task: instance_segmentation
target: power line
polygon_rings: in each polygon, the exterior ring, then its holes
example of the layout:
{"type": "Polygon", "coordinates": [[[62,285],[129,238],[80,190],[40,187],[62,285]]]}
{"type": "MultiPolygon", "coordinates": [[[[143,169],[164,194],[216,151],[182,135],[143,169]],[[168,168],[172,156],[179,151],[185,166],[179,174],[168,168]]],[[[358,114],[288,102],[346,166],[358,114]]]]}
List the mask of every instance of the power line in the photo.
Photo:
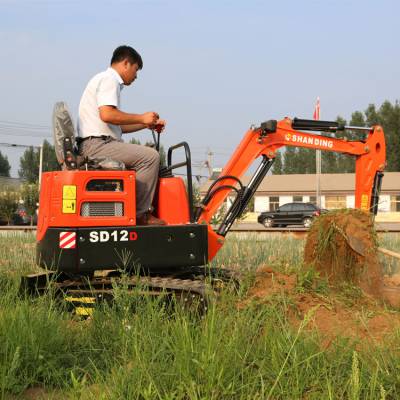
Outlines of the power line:
{"type": "Polygon", "coordinates": [[[44,131],[48,132],[52,130],[51,129],[47,127],[43,128],[28,127],[18,126],[10,126],[2,124],[0,124],[0,128],[3,129],[18,131],[28,131],[33,132],[40,131],[38,132],[44,131]]]}
{"type": "Polygon", "coordinates": [[[0,125],[8,125],[24,127],[38,129],[42,129],[46,128],[47,129],[51,129],[51,126],[47,125],[33,124],[21,122],[9,121],[4,120],[0,120],[0,125]]]}
{"type": "Polygon", "coordinates": [[[6,136],[23,137],[42,138],[50,138],[52,134],[48,133],[46,135],[46,133],[39,135],[36,133],[31,133],[18,131],[4,130],[1,127],[0,130],[0,136],[6,136]]]}
{"type": "Polygon", "coordinates": [[[47,125],[35,124],[6,120],[0,120],[0,136],[26,137],[41,139],[51,137],[51,126],[47,125]]]}
{"type": "Polygon", "coordinates": [[[23,145],[19,144],[9,143],[0,142],[0,146],[9,147],[16,147],[31,148],[31,147],[35,148],[39,148],[42,146],[34,145],[23,145]]]}

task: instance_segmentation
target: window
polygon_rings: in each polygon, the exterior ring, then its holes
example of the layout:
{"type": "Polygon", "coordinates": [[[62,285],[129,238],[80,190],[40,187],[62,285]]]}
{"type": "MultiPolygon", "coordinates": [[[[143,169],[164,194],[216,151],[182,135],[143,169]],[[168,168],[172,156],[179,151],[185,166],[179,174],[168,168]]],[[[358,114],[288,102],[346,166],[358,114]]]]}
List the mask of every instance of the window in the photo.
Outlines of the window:
{"type": "Polygon", "coordinates": [[[309,198],[309,202],[315,205],[317,205],[317,200],[316,196],[310,196],[309,198]]]}
{"type": "Polygon", "coordinates": [[[305,210],[305,205],[302,203],[294,203],[292,206],[292,211],[300,212],[305,210]]]}
{"type": "Polygon", "coordinates": [[[346,196],[326,196],[325,199],[325,207],[328,209],[333,209],[346,208],[346,196]]]}
{"type": "Polygon", "coordinates": [[[86,188],[87,191],[116,191],[118,192],[123,191],[123,180],[121,179],[92,179],[87,183],[86,188]]]}
{"type": "Polygon", "coordinates": [[[283,212],[287,212],[292,211],[292,208],[293,204],[289,204],[291,203],[287,204],[286,204],[280,207],[279,210],[283,212]]]}
{"type": "Polygon", "coordinates": [[[275,211],[279,206],[279,196],[270,196],[269,199],[269,211],[275,211]]]}
{"type": "Polygon", "coordinates": [[[303,202],[303,196],[293,196],[293,202],[303,202]]]}
{"type": "Polygon", "coordinates": [[[316,206],[312,204],[305,204],[304,207],[305,210],[310,211],[314,211],[316,210],[316,206]]]}
{"type": "Polygon", "coordinates": [[[393,212],[400,212],[400,195],[393,195],[391,196],[390,211],[393,212]]]}

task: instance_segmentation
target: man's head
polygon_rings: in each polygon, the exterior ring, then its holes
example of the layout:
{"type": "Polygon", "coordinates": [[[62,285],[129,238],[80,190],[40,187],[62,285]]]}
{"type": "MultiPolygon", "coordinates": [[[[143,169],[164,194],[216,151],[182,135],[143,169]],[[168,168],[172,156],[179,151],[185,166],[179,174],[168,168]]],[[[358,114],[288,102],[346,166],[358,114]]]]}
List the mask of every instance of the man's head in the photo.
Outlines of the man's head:
{"type": "Polygon", "coordinates": [[[123,45],[115,49],[111,61],[111,65],[119,74],[123,80],[125,85],[129,85],[136,79],[138,70],[142,69],[143,65],[142,59],[140,55],[136,50],[129,46],[123,45]]]}

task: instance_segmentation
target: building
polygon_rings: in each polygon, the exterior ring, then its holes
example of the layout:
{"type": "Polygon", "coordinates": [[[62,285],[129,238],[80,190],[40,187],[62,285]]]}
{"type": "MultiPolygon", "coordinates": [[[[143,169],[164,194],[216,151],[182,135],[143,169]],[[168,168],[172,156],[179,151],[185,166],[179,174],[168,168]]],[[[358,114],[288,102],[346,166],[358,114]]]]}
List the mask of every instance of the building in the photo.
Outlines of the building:
{"type": "MultiPolygon", "coordinates": [[[[270,175],[264,178],[255,194],[254,201],[254,212],[259,213],[263,211],[271,211],[284,204],[291,202],[309,202],[316,203],[316,175],[312,174],[292,174],[290,175],[270,175]]],[[[321,203],[321,207],[326,209],[349,208],[353,208],[355,201],[354,191],[355,187],[355,173],[344,173],[342,174],[320,174],[321,203]]],[[[396,217],[400,218],[400,172],[385,172],[383,179],[378,210],[379,213],[399,213],[396,217]]],[[[212,181],[209,181],[201,187],[201,193],[204,195],[212,181]]],[[[245,186],[248,182],[249,178],[244,178],[242,181],[245,186]]]]}
{"type": "MultiPolygon", "coordinates": [[[[260,185],[256,193],[255,198],[254,211],[258,212],[274,210],[279,206],[286,203],[295,201],[316,203],[316,175],[296,174],[291,175],[277,175],[267,176],[260,185]]],[[[326,209],[349,208],[354,208],[355,198],[354,194],[355,186],[355,174],[346,173],[344,174],[321,174],[320,180],[321,198],[321,207],[326,209]]],[[[385,172],[382,185],[379,204],[378,208],[379,212],[400,212],[400,172],[385,172]]]]}

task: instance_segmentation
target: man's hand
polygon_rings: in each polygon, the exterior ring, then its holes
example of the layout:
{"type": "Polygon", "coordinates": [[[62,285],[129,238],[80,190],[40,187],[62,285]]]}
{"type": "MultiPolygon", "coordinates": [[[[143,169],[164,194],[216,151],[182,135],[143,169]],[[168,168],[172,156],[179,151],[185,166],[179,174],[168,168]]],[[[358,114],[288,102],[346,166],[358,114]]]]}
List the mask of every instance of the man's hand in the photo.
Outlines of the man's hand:
{"type": "Polygon", "coordinates": [[[158,132],[162,132],[166,124],[164,120],[160,120],[158,113],[154,112],[148,112],[141,114],[129,114],[121,111],[114,106],[99,106],[99,113],[100,119],[104,122],[109,124],[120,125],[123,132],[125,133],[134,132],[146,128],[152,129],[158,132]]]}
{"type": "Polygon", "coordinates": [[[158,119],[154,125],[150,126],[149,125],[149,129],[155,130],[156,132],[160,133],[164,131],[166,125],[166,121],[164,120],[158,119]]]}
{"type": "Polygon", "coordinates": [[[159,115],[155,112],[147,112],[143,114],[142,115],[142,123],[147,126],[149,127],[155,125],[159,119],[159,115]]]}

